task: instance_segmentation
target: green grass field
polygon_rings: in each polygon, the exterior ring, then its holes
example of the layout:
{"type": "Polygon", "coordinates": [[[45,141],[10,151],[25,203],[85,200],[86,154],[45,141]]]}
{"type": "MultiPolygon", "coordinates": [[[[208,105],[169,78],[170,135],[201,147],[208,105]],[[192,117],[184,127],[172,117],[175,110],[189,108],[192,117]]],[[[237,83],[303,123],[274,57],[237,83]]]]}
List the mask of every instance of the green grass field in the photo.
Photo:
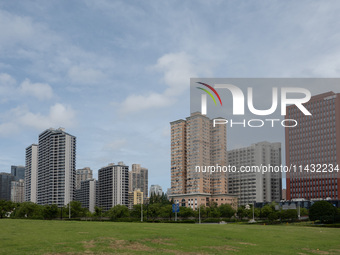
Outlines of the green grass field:
{"type": "Polygon", "coordinates": [[[0,219],[0,254],[111,254],[115,253],[136,254],[269,254],[340,254],[340,229],[310,227],[287,225],[277,225],[273,226],[265,225],[230,224],[177,224],[141,223],[90,222],[23,220],[0,219]]]}

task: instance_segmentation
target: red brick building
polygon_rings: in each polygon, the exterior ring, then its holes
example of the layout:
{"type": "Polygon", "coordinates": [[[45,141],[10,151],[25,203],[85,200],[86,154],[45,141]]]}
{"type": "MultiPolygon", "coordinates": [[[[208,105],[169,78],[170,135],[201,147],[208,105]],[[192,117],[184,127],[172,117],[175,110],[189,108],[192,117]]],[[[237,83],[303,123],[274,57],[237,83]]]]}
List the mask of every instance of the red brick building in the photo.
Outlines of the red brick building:
{"type": "Polygon", "coordinates": [[[286,119],[293,119],[297,121],[298,125],[294,127],[285,128],[286,165],[292,169],[286,177],[287,200],[300,198],[311,199],[321,199],[330,198],[338,201],[340,194],[340,184],[338,168],[340,164],[340,95],[333,92],[328,92],[311,97],[310,101],[304,104],[312,115],[306,116],[294,105],[288,106],[286,113],[286,119]],[[293,170],[296,165],[296,171],[293,170]]]}

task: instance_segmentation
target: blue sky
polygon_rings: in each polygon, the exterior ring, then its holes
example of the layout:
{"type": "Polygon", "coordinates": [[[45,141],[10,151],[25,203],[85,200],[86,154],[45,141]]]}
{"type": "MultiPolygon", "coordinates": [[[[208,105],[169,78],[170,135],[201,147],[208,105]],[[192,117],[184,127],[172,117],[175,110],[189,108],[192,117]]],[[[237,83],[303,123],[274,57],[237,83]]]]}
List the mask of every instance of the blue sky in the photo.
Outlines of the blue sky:
{"type": "MultiPolygon", "coordinates": [[[[84,1],[10,1],[0,0],[0,171],[9,172],[11,165],[24,164],[25,148],[38,140],[38,136],[44,129],[62,127],[77,137],[77,168],[88,166],[94,170],[96,176],[99,168],[113,162],[123,161],[127,164],[138,163],[149,169],[149,184],[159,184],[164,188],[170,187],[170,149],[169,122],[189,115],[189,91],[190,77],[339,77],[340,67],[340,1],[334,1],[175,1],[110,1],[106,0],[84,1]]],[[[240,139],[237,144],[248,145],[249,141],[240,139]]]]}

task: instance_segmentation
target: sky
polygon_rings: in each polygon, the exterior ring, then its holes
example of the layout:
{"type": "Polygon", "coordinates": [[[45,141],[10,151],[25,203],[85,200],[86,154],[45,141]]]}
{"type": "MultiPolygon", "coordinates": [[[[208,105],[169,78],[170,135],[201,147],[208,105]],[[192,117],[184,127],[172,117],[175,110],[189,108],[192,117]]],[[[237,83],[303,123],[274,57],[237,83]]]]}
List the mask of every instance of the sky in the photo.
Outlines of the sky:
{"type": "MultiPolygon", "coordinates": [[[[98,169],[110,163],[122,161],[128,165],[137,163],[149,169],[149,184],[160,184],[164,190],[170,187],[170,122],[190,115],[190,78],[197,77],[217,78],[236,77],[244,78],[265,77],[285,78],[298,77],[339,77],[340,69],[340,1],[277,1],[273,0],[207,1],[112,1],[106,0],[12,1],[0,0],[0,171],[9,172],[11,165],[25,165],[25,148],[38,141],[39,134],[48,128],[64,127],[67,132],[77,137],[77,168],[91,167],[96,178],[98,169]]],[[[240,136],[238,143],[228,144],[228,150],[238,145],[247,146],[250,141],[240,136]]],[[[336,88],[318,88],[311,89],[315,92],[336,90],[336,88]]]]}

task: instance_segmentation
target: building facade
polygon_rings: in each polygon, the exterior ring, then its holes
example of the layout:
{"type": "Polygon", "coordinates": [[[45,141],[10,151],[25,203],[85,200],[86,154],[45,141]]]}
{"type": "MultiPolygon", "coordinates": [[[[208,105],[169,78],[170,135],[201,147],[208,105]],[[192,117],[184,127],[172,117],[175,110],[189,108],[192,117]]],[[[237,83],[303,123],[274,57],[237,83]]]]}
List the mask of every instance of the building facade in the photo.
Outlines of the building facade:
{"type": "Polygon", "coordinates": [[[23,179],[19,179],[18,181],[12,181],[11,184],[11,201],[18,203],[21,203],[25,201],[25,195],[24,197],[25,188],[24,184],[25,184],[23,179]]]}
{"type": "Polygon", "coordinates": [[[97,185],[97,181],[94,179],[86,179],[88,180],[81,181],[80,188],[75,190],[75,200],[81,202],[83,208],[87,208],[91,213],[95,212],[96,200],[97,194],[96,196],[97,185]]]}
{"type": "Polygon", "coordinates": [[[98,170],[98,196],[99,200],[98,202],[99,206],[103,208],[104,211],[106,211],[118,204],[128,206],[129,177],[129,167],[123,164],[123,162],[119,162],[117,165],[113,163],[98,170]]]}
{"type": "Polygon", "coordinates": [[[92,179],[93,177],[93,171],[88,167],[84,167],[86,168],[78,169],[76,171],[76,184],[75,188],[78,189],[82,188],[81,187],[81,182],[87,180],[92,179]]]}
{"type": "Polygon", "coordinates": [[[131,211],[132,210],[134,205],[143,204],[144,200],[143,192],[142,192],[138,189],[133,190],[135,191],[129,191],[128,198],[128,207],[131,211]]]}
{"type": "Polygon", "coordinates": [[[140,164],[132,164],[132,168],[130,172],[129,173],[129,192],[133,192],[134,190],[138,189],[143,193],[144,199],[145,200],[148,196],[148,169],[143,167],[142,168],[140,164]]]}
{"type": "Polygon", "coordinates": [[[13,166],[12,164],[11,169],[11,174],[15,177],[16,181],[19,181],[21,179],[25,180],[25,167],[23,166],[13,166]]]}
{"type": "Polygon", "coordinates": [[[26,154],[25,159],[26,157],[25,163],[26,161],[25,170],[25,201],[28,201],[36,203],[37,201],[37,183],[38,161],[38,145],[36,144],[32,144],[32,145],[26,148],[26,154]]]}
{"type": "Polygon", "coordinates": [[[37,185],[37,203],[42,205],[49,204],[55,204],[61,207],[68,204],[70,201],[74,200],[76,164],[76,137],[66,133],[63,128],[55,129],[49,128],[51,129],[46,130],[39,135],[38,158],[37,185]]]}
{"type": "Polygon", "coordinates": [[[7,201],[11,200],[11,182],[14,181],[15,181],[15,177],[12,175],[11,174],[2,172],[1,174],[0,172],[0,200],[7,200],[7,201]]]}
{"type": "Polygon", "coordinates": [[[236,210],[238,205],[238,199],[237,195],[227,194],[221,194],[194,193],[190,194],[183,194],[169,195],[170,199],[173,199],[174,204],[179,204],[180,206],[189,207],[193,209],[193,210],[197,210],[201,205],[204,206],[211,206],[213,202],[214,203],[218,206],[219,206],[223,204],[228,204],[232,206],[232,208],[236,210]]]}
{"type": "Polygon", "coordinates": [[[196,166],[203,167],[217,165],[224,166],[227,162],[227,154],[226,145],[227,141],[226,134],[226,125],[217,125],[213,128],[212,120],[205,116],[197,112],[192,114],[184,120],[178,120],[171,123],[171,194],[209,193],[214,194],[223,194],[227,192],[227,177],[226,173],[220,173],[208,174],[202,171],[196,172],[196,166]]]}
{"type": "Polygon", "coordinates": [[[288,173],[286,178],[287,200],[298,199],[304,199],[308,200],[315,199],[329,199],[338,200],[340,196],[340,185],[339,181],[340,175],[339,171],[332,171],[330,167],[339,168],[340,158],[340,93],[328,92],[311,97],[309,102],[305,103],[304,106],[312,115],[305,116],[294,104],[286,108],[286,119],[293,119],[299,122],[297,126],[285,129],[286,164],[296,166],[297,170],[292,172],[288,173]],[[313,168],[318,169],[323,171],[313,171],[313,168]]]}
{"type": "Polygon", "coordinates": [[[238,195],[240,205],[252,204],[254,202],[270,202],[274,201],[278,203],[281,199],[282,187],[282,176],[281,171],[275,172],[268,171],[264,173],[255,171],[261,166],[281,166],[281,143],[260,142],[247,147],[241,148],[228,151],[228,164],[231,166],[235,166],[237,171],[228,173],[228,189],[230,194],[238,195]],[[245,172],[240,168],[246,166],[250,169],[253,169],[254,171],[245,172]]]}
{"type": "Polygon", "coordinates": [[[150,188],[150,196],[154,195],[158,195],[161,196],[163,192],[162,187],[159,185],[151,185],[150,188]]]}

